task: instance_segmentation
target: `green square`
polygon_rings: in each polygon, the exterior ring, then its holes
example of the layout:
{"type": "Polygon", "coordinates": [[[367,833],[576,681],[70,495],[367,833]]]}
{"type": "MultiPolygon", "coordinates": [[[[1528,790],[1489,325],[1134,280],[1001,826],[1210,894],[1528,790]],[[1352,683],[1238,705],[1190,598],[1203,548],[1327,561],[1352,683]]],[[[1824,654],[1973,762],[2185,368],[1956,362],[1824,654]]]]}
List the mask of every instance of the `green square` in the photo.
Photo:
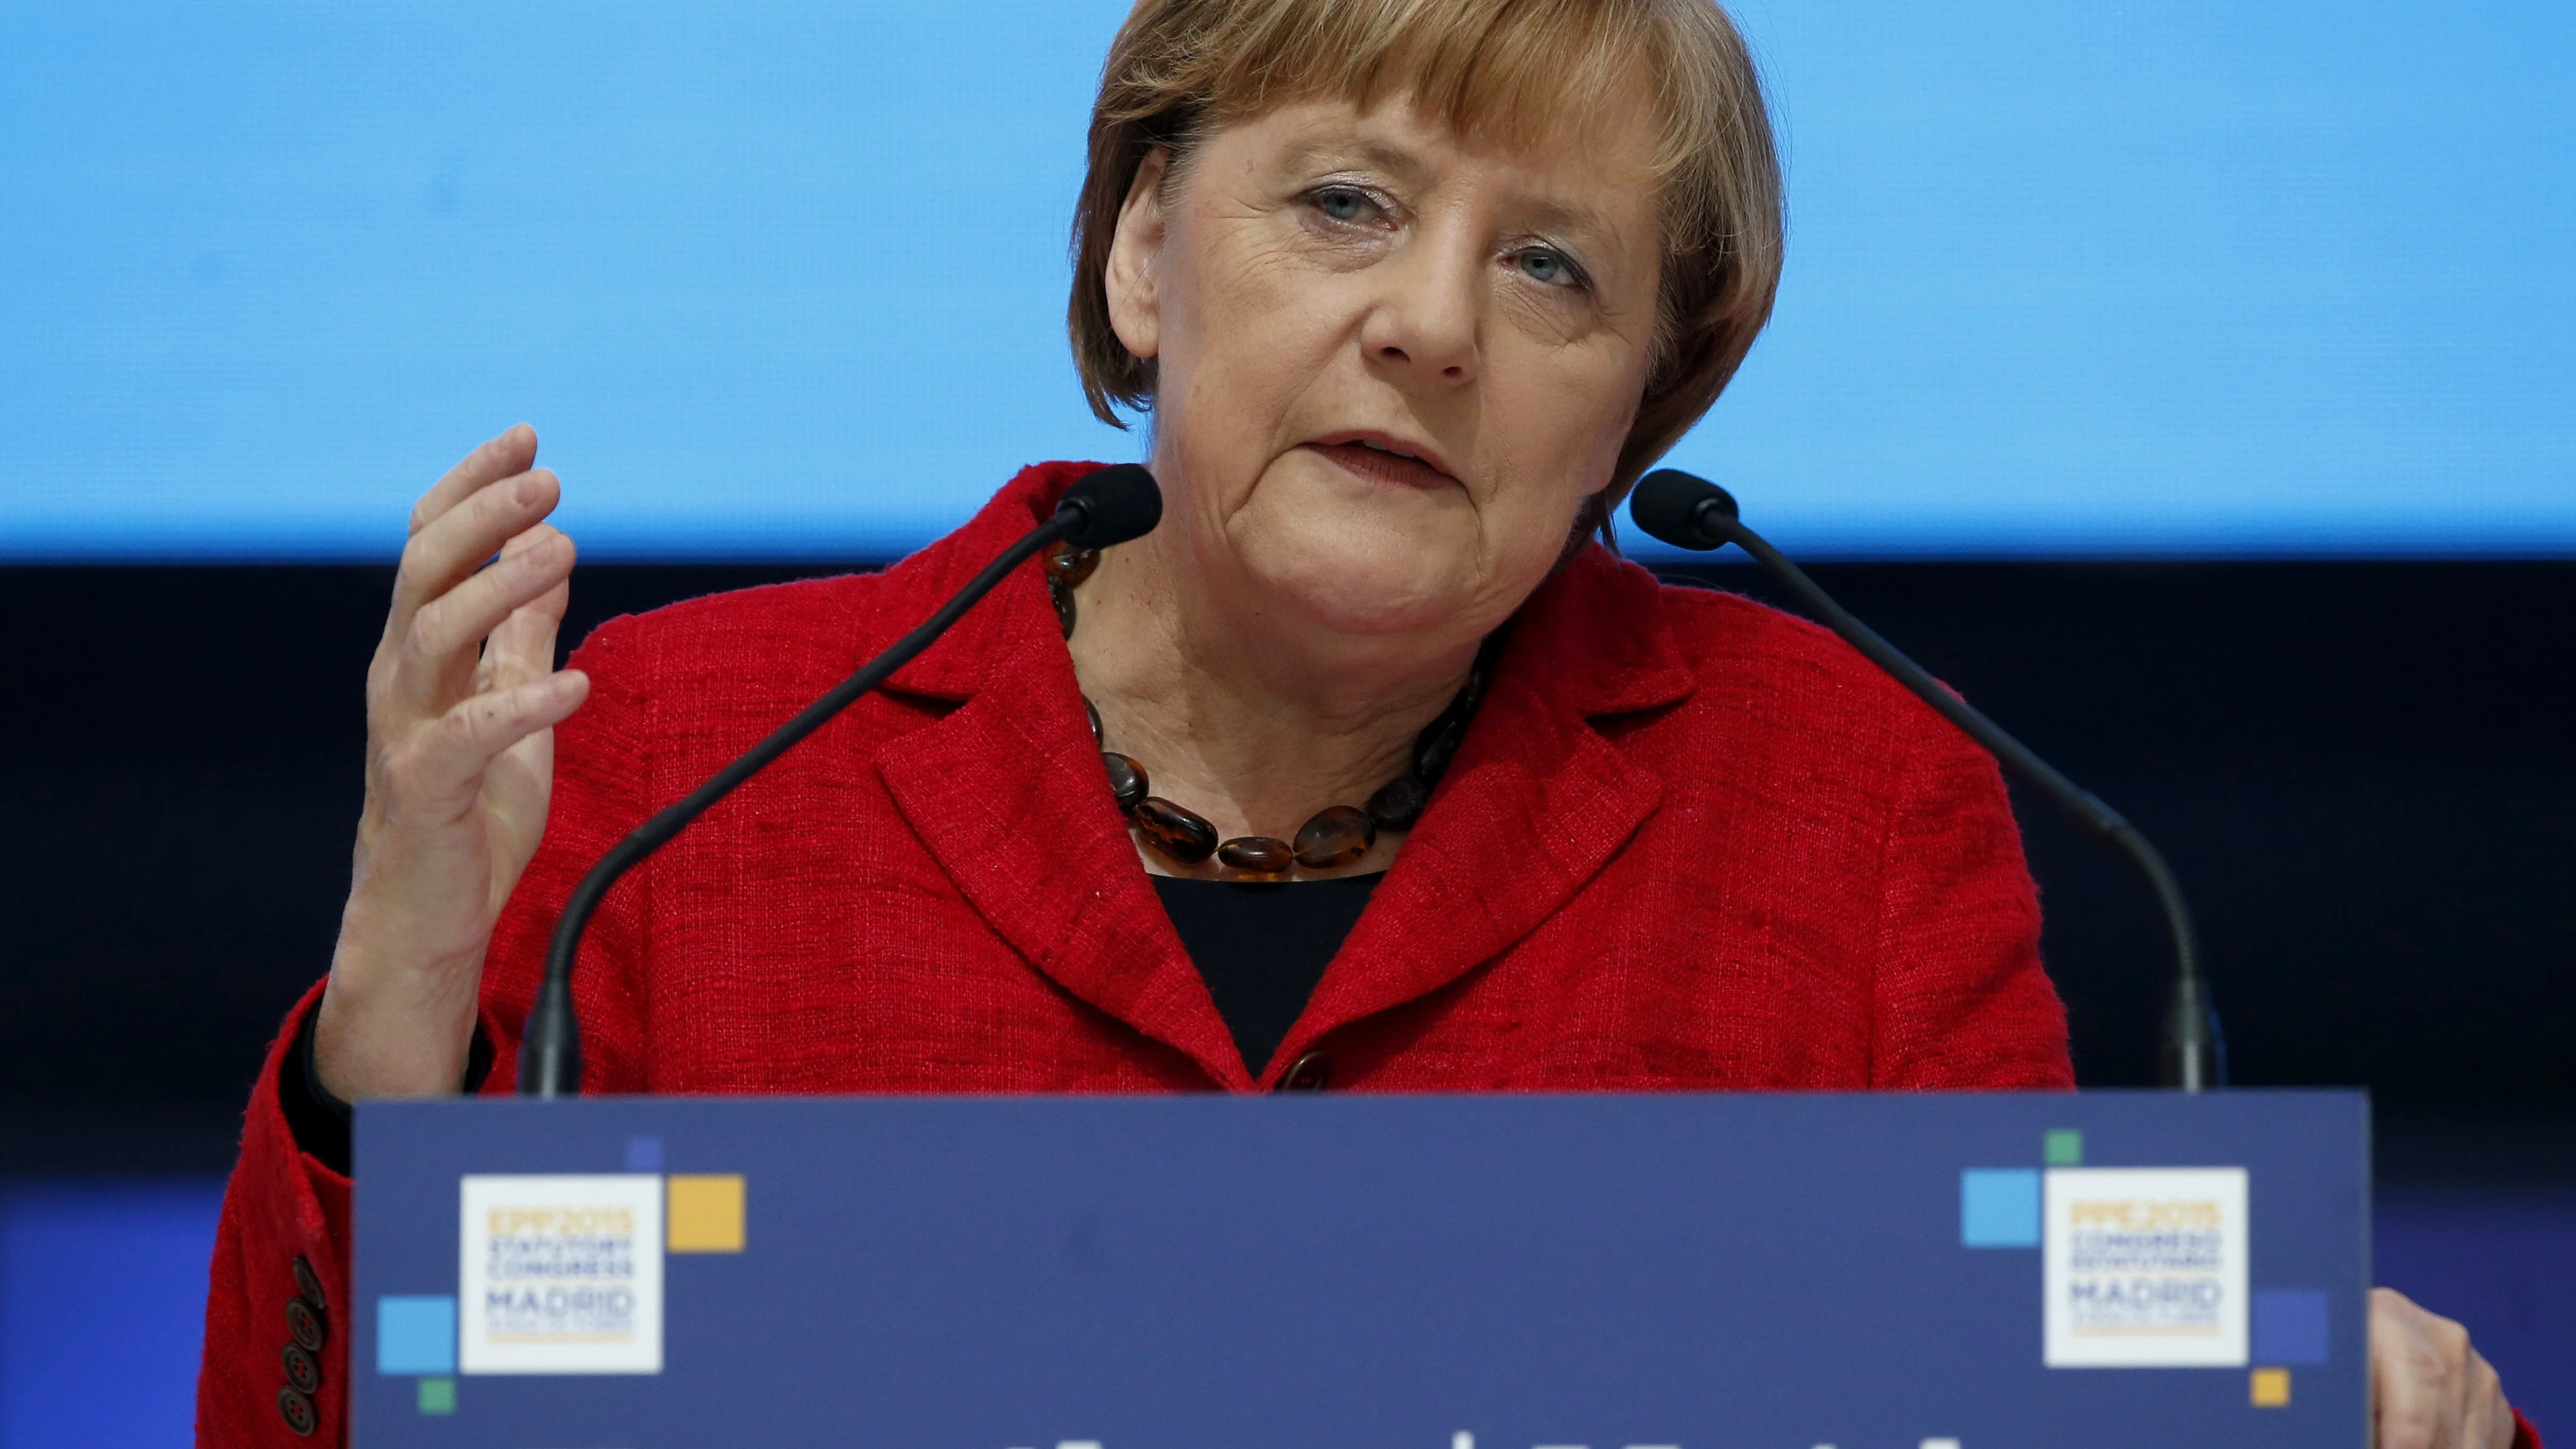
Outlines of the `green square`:
{"type": "Polygon", "coordinates": [[[2075,1129],[2051,1129],[2044,1132],[2043,1153],[2045,1164],[2052,1167],[2079,1167],[2083,1161],[2083,1133],[2075,1129]]]}
{"type": "Polygon", "coordinates": [[[426,1415],[448,1415],[454,1413],[456,1405],[456,1384],[452,1377],[424,1377],[418,1381],[418,1411],[426,1415]]]}

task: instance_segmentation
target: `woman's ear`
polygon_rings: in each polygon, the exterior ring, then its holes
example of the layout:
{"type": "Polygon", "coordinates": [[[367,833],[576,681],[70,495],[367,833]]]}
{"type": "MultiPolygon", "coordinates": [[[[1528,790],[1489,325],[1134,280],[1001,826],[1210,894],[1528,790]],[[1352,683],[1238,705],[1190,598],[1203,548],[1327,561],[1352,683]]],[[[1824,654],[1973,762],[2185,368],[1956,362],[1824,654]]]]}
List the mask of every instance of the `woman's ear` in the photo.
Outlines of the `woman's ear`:
{"type": "Polygon", "coordinates": [[[1105,288],[1111,327],[1128,352],[1140,360],[1154,359],[1159,349],[1159,316],[1158,265],[1167,231],[1161,196],[1171,159],[1169,147],[1156,146],[1143,159],[1123,203],[1106,265],[1105,288]]]}

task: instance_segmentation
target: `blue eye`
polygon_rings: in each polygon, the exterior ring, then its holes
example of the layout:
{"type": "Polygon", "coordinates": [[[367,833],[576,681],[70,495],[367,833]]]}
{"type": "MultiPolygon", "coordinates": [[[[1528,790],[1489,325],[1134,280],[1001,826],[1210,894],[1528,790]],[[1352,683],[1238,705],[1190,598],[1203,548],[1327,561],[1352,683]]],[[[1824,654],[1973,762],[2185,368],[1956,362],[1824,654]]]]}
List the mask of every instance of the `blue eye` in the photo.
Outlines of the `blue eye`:
{"type": "Polygon", "coordinates": [[[1519,253],[1517,261],[1522,272],[1533,280],[1551,286],[1578,284],[1581,279],[1570,261],[1560,253],[1543,249],[1535,249],[1519,253]]]}
{"type": "Polygon", "coordinates": [[[1315,204],[1331,219],[1342,222],[1356,222],[1362,220],[1374,207],[1369,198],[1360,192],[1345,188],[1331,188],[1316,194],[1315,204]]]}

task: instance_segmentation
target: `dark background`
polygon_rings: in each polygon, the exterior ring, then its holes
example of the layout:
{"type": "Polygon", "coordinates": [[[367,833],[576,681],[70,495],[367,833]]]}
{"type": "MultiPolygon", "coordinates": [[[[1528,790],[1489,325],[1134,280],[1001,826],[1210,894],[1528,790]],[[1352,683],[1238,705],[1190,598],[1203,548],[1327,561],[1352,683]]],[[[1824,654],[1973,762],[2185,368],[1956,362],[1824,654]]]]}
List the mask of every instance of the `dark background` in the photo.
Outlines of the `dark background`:
{"type": "MultiPolygon", "coordinates": [[[[2383,1166],[2421,1174],[2576,1169],[2576,749],[2576,562],[1972,563],[1823,564],[1812,571],[1851,608],[2144,829],[2168,854],[2198,910],[2237,1083],[2369,1085],[2384,1119],[2383,1166]]],[[[261,1051],[288,1004],[328,967],[361,787],[362,683],[391,576],[387,567],[219,566],[0,568],[10,687],[0,727],[0,1170],[221,1170],[261,1051]]],[[[2160,923],[2142,886],[2033,800],[2017,799],[2048,914],[2046,956],[2071,1010],[2079,1075],[2087,1085],[2148,1085],[2166,961],[2160,923]]],[[[567,639],[603,618],[687,596],[836,568],[820,566],[584,566],[567,639]]],[[[1775,598],[1749,566],[1703,565],[1686,572],[1718,586],[1775,598]]]]}

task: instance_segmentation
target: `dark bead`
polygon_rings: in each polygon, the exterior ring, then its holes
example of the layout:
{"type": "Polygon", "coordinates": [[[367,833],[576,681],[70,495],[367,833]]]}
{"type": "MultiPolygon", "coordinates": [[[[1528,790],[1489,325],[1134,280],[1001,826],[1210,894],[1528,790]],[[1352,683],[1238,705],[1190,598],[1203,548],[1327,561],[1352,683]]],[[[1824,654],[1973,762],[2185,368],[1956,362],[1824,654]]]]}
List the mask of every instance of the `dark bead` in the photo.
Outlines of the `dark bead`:
{"type": "Polygon", "coordinates": [[[1374,793],[1366,804],[1366,811],[1379,829],[1408,830],[1419,818],[1427,804],[1430,789],[1417,777],[1408,775],[1391,782],[1374,793]]]}
{"type": "Polygon", "coordinates": [[[1150,790],[1148,777],[1144,769],[1130,758],[1114,752],[1103,752],[1102,756],[1114,797],[1122,812],[1133,812],[1147,797],[1150,790]]]}
{"type": "Polygon", "coordinates": [[[1457,751],[1467,730],[1467,720],[1462,714],[1447,714],[1424,731],[1417,741],[1414,753],[1414,773],[1425,782],[1437,782],[1457,751]]]}
{"type": "Polygon", "coordinates": [[[1289,843],[1272,837],[1246,836],[1227,840],[1218,849],[1218,861],[1230,869],[1252,874],[1275,875],[1286,873],[1295,862],[1296,857],[1289,843]]]}
{"type": "Polygon", "coordinates": [[[1318,870],[1337,868],[1358,861],[1374,844],[1377,825],[1368,812],[1348,806],[1333,806],[1312,817],[1298,832],[1294,845],[1294,856],[1299,865],[1318,870]]]}
{"type": "Polygon", "coordinates": [[[1093,735],[1096,747],[1105,745],[1105,737],[1102,721],[1095,705],[1085,697],[1084,702],[1089,727],[1093,735]]]}
{"type": "Polygon", "coordinates": [[[1488,676],[1481,666],[1472,670],[1460,693],[1446,712],[1462,717],[1472,715],[1480,705],[1487,686],[1488,676]]]}
{"type": "Polygon", "coordinates": [[[1075,549],[1061,543],[1051,547],[1046,557],[1046,569],[1049,576],[1069,588],[1078,586],[1088,579],[1096,568],[1100,558],[1100,551],[1096,549],[1075,549]]]}
{"type": "Polygon", "coordinates": [[[1218,838],[1213,826],[1202,817],[1164,799],[1148,796],[1133,807],[1131,817],[1147,845],[1173,860],[1189,865],[1205,861],[1217,848],[1218,838]]]}
{"type": "Polygon", "coordinates": [[[1074,596],[1070,590],[1051,577],[1048,580],[1048,589],[1054,609],[1058,617],[1063,637],[1069,639],[1075,630],[1077,614],[1074,596]]]}

